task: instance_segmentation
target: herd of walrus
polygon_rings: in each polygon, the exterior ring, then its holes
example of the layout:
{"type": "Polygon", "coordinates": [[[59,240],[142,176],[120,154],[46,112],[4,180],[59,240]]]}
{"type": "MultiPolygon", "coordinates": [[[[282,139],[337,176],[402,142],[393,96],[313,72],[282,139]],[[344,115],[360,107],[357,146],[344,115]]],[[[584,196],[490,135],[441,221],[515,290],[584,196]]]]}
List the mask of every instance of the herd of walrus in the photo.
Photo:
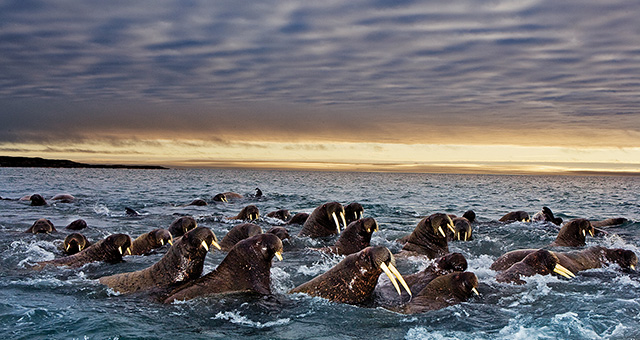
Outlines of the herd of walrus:
{"type": "MultiPolygon", "coordinates": [[[[470,210],[460,217],[438,212],[422,218],[410,234],[397,240],[402,246],[402,250],[394,255],[387,247],[370,245],[372,234],[380,229],[373,217],[364,217],[364,207],[358,203],[327,202],[315,208],[311,214],[299,213],[292,215],[285,209],[270,212],[265,216],[282,222],[265,232],[254,222],[260,219],[259,208],[253,204],[245,206],[232,220],[241,220],[220,241],[208,227],[199,226],[192,216],[177,217],[166,229],[154,229],[134,239],[125,234],[114,234],[93,243],[78,231],[88,227],[82,218],[72,222],[65,228],[73,232],[66,236],[60,253],[65,255],[53,260],[38,262],[33,269],[41,270],[49,266],[65,266],[76,268],[95,261],[110,263],[122,262],[124,256],[142,255],[163,248],[164,255],[158,262],[142,270],[99,277],[100,283],[121,294],[143,293],[160,302],[168,303],[229,293],[271,294],[271,265],[274,257],[283,261],[284,243],[294,237],[320,239],[334,244],[312,250],[335,254],[343,259],[328,271],[292,289],[288,293],[300,293],[336,302],[356,305],[373,304],[396,312],[409,314],[438,309],[466,301],[474,295],[480,295],[476,274],[467,271],[467,262],[462,253],[449,253],[448,243],[470,241],[473,237],[473,226],[477,224],[476,214],[470,210]],[[422,258],[428,266],[420,272],[402,275],[396,267],[396,261],[403,261],[409,257],[422,258]],[[202,276],[206,254],[214,250],[228,253],[214,270],[202,276]],[[288,228],[299,230],[296,236],[290,236],[288,228]]],[[[526,211],[509,212],[498,220],[503,223],[540,221],[558,226],[559,230],[555,241],[540,249],[519,249],[508,252],[495,260],[489,268],[497,272],[496,281],[513,284],[523,284],[528,277],[535,275],[555,275],[571,280],[581,271],[615,264],[622,270],[635,270],[638,256],[631,250],[606,248],[601,246],[586,247],[586,237],[607,234],[602,228],[627,222],[623,217],[597,221],[579,218],[564,222],[547,207],[543,208],[531,217],[526,211]]],[[[48,219],[37,219],[26,233],[56,233],[56,228],[48,219]]],[[[226,192],[214,196],[210,202],[200,199],[192,201],[189,205],[206,205],[210,203],[241,199],[241,194],[226,192]]],[[[49,204],[41,195],[36,194],[23,197],[35,206],[49,204]]],[[[58,202],[73,202],[75,198],[67,193],[50,198],[58,202]]],[[[135,210],[126,207],[126,215],[139,216],[135,210]]],[[[254,197],[262,197],[262,192],[257,188],[254,197]]]]}

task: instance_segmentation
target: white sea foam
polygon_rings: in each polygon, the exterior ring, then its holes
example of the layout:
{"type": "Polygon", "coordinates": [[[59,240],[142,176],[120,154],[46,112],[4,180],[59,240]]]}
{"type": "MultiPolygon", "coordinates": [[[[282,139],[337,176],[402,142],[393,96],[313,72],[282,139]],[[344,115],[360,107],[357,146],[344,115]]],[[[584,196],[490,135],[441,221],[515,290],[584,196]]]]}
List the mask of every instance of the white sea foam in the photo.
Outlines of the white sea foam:
{"type": "Polygon", "coordinates": [[[235,324],[240,325],[256,328],[265,328],[277,326],[285,325],[291,322],[291,318],[286,318],[278,319],[274,321],[264,322],[253,321],[237,312],[220,312],[211,319],[223,320],[227,320],[235,324]]]}
{"type": "Polygon", "coordinates": [[[305,265],[298,266],[297,273],[312,276],[316,276],[323,273],[327,271],[333,267],[340,262],[341,258],[336,256],[332,256],[330,257],[326,257],[319,261],[315,262],[309,266],[305,265]]]}
{"type": "Polygon", "coordinates": [[[108,207],[106,205],[102,204],[95,204],[93,208],[93,210],[96,214],[101,215],[110,216],[110,211],[108,207]]]}
{"type": "Polygon", "coordinates": [[[272,289],[277,293],[285,294],[294,287],[293,283],[291,280],[290,274],[283,269],[278,267],[272,267],[271,270],[272,289]]]}

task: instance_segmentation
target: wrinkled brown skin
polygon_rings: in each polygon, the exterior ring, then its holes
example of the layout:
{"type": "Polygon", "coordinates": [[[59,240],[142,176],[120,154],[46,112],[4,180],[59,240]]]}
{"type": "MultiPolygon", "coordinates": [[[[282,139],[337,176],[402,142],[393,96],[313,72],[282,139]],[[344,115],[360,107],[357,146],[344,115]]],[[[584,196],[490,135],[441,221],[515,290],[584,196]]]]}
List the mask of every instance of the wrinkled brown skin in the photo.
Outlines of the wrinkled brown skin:
{"type": "Polygon", "coordinates": [[[133,272],[119,274],[103,277],[99,279],[100,283],[105,285],[118,292],[123,293],[131,293],[142,290],[168,288],[174,285],[185,283],[200,277],[202,273],[207,250],[202,245],[203,240],[209,246],[215,240],[215,236],[211,230],[205,227],[198,227],[188,232],[175,243],[162,258],[162,259],[151,266],[145,269],[133,272]]]}
{"type": "Polygon", "coordinates": [[[201,199],[196,199],[187,205],[200,206],[207,206],[208,204],[205,200],[201,199]]]}
{"type": "Polygon", "coordinates": [[[406,314],[422,313],[428,311],[436,310],[460,303],[466,301],[473,296],[472,289],[478,287],[478,281],[476,275],[470,272],[456,272],[437,277],[433,280],[421,291],[417,294],[399,311],[406,314]]]}
{"type": "MultiPolygon", "coordinates": [[[[583,250],[567,252],[551,252],[557,257],[560,264],[575,274],[580,271],[591,269],[600,268],[606,265],[616,264],[624,270],[637,265],[637,256],[633,251],[622,249],[611,249],[599,246],[594,246],[583,250]]],[[[536,251],[536,249],[524,249],[509,252],[501,256],[491,265],[490,269],[498,271],[505,270],[514,264],[524,259],[527,255],[536,251]]]]}
{"type": "Polygon", "coordinates": [[[235,226],[225,235],[219,244],[223,251],[229,251],[239,242],[243,240],[254,236],[263,233],[261,227],[255,224],[251,223],[243,223],[235,226]]]}
{"type": "Polygon", "coordinates": [[[438,230],[440,226],[446,234],[448,220],[447,215],[440,213],[436,213],[422,219],[411,234],[406,239],[406,243],[401,250],[415,253],[426,256],[431,259],[443,256],[449,253],[447,238],[441,235],[438,230]]]}
{"type": "Polygon", "coordinates": [[[272,234],[260,234],[241,241],[236,244],[214,271],[194,281],[189,282],[176,288],[163,303],[170,303],[176,300],[188,300],[199,297],[204,297],[227,293],[240,292],[253,293],[265,295],[271,294],[271,284],[270,271],[273,258],[276,252],[282,252],[283,247],[280,239],[272,234]]]}
{"type": "Polygon", "coordinates": [[[345,213],[345,218],[347,225],[351,224],[351,222],[355,221],[363,217],[364,209],[362,205],[356,202],[352,202],[344,207],[345,213]]]}
{"type": "MultiPolygon", "coordinates": [[[[467,261],[461,253],[451,253],[436,259],[428,267],[421,271],[410,275],[403,275],[403,277],[412,292],[418,293],[422,290],[433,280],[438,277],[454,272],[464,272],[467,268],[467,261]]],[[[405,290],[401,290],[401,295],[398,295],[396,290],[389,280],[386,276],[382,276],[379,280],[379,282],[375,289],[376,295],[383,304],[389,306],[397,306],[401,304],[406,303],[412,298],[405,290]]]]}
{"type": "Polygon", "coordinates": [[[291,216],[290,212],[286,209],[278,209],[280,210],[273,211],[268,213],[266,216],[267,217],[279,219],[283,221],[288,221],[291,217],[291,216]]]}
{"type": "Polygon", "coordinates": [[[83,250],[91,245],[87,238],[83,235],[79,233],[73,233],[68,235],[65,239],[63,243],[63,252],[68,255],[73,255],[83,250]]]}
{"type": "Polygon", "coordinates": [[[301,213],[296,213],[287,223],[288,225],[295,224],[304,225],[304,224],[310,215],[308,213],[300,212],[301,213]]]}
{"type": "Polygon", "coordinates": [[[368,247],[357,253],[349,255],[339,263],[328,271],[292,289],[289,293],[303,293],[312,296],[325,298],[331,301],[352,304],[359,304],[372,299],[375,286],[382,271],[380,267],[380,263],[390,264],[391,263],[395,265],[395,260],[389,250],[385,247],[378,246],[376,247],[368,247]]]}
{"type": "Polygon", "coordinates": [[[464,241],[464,234],[466,231],[467,235],[467,241],[472,240],[472,228],[469,220],[463,217],[457,217],[453,216],[452,220],[454,224],[454,228],[456,231],[456,235],[448,228],[445,229],[448,241],[464,241]]]}
{"type": "Polygon", "coordinates": [[[109,263],[116,263],[122,261],[122,254],[118,251],[118,247],[121,247],[123,253],[126,253],[126,249],[131,247],[131,238],[125,234],[113,234],[102,240],[101,240],[80,252],[76,254],[69,256],[48,261],[37,262],[39,263],[33,269],[40,269],[49,264],[57,266],[80,267],[86,264],[93,262],[101,261],[109,263]]]}
{"type": "Polygon", "coordinates": [[[179,218],[178,218],[172,222],[168,229],[168,230],[174,238],[176,238],[183,235],[187,232],[197,227],[197,222],[193,217],[189,216],[184,216],[179,218]]]}
{"type": "Polygon", "coordinates": [[[618,217],[620,218],[611,218],[603,220],[595,221],[590,221],[592,226],[595,227],[602,227],[618,225],[625,223],[628,221],[626,218],[618,217]]]}
{"type": "Polygon", "coordinates": [[[595,232],[591,224],[588,220],[584,219],[575,219],[570,221],[563,225],[558,234],[554,242],[551,243],[550,246],[555,246],[578,247],[586,245],[586,237],[581,233],[584,229],[589,236],[589,229],[591,232],[595,232]]]}
{"type": "Polygon", "coordinates": [[[339,202],[329,202],[315,208],[306,220],[301,231],[298,234],[299,237],[306,236],[313,238],[325,237],[339,234],[332,216],[332,213],[335,213],[340,225],[342,222],[340,216],[340,212],[344,213],[344,208],[339,202]]]}
{"type": "Polygon", "coordinates": [[[87,224],[85,220],[81,219],[79,219],[72,221],[70,224],[65,227],[65,229],[72,230],[81,230],[87,228],[87,224]]]}
{"type": "Polygon", "coordinates": [[[334,246],[321,248],[319,250],[340,255],[349,255],[360,251],[370,246],[371,237],[374,231],[377,227],[377,223],[374,218],[368,217],[370,218],[360,219],[352,222],[347,227],[340,235],[334,246]]]}
{"type": "Polygon", "coordinates": [[[506,283],[522,284],[527,283],[520,277],[529,277],[537,274],[544,275],[548,275],[552,273],[556,265],[560,262],[557,256],[552,252],[544,249],[538,249],[540,250],[535,250],[526,255],[521,261],[515,263],[506,269],[496,275],[496,281],[506,283]]]}
{"type": "Polygon", "coordinates": [[[514,222],[519,221],[517,222],[523,221],[528,222],[530,221],[530,217],[528,213],[524,211],[513,211],[515,212],[510,212],[506,214],[499,219],[500,222],[514,222]]]}
{"type": "Polygon", "coordinates": [[[155,229],[147,233],[143,234],[138,237],[132,242],[131,255],[145,255],[149,253],[153,250],[161,247],[169,243],[169,240],[173,241],[173,237],[169,231],[165,229],[155,229]]]}
{"type": "Polygon", "coordinates": [[[239,220],[251,220],[250,215],[256,216],[256,220],[258,216],[259,218],[259,210],[257,206],[253,205],[248,205],[243,208],[236,216],[228,218],[230,219],[239,220]]]}
{"type": "Polygon", "coordinates": [[[34,194],[30,196],[29,200],[31,201],[30,205],[33,206],[43,206],[47,205],[47,204],[46,200],[40,195],[38,194],[34,194]]]}
{"type": "Polygon", "coordinates": [[[269,233],[273,234],[277,236],[283,241],[290,238],[290,236],[286,228],[282,227],[273,227],[266,232],[269,233]]]}
{"type": "Polygon", "coordinates": [[[24,232],[27,233],[31,233],[35,234],[42,233],[47,233],[57,232],[57,231],[53,224],[50,220],[42,218],[34,222],[32,226],[24,232]]]}
{"type": "Polygon", "coordinates": [[[50,199],[59,203],[71,203],[75,201],[75,197],[69,194],[58,194],[50,199]]]}

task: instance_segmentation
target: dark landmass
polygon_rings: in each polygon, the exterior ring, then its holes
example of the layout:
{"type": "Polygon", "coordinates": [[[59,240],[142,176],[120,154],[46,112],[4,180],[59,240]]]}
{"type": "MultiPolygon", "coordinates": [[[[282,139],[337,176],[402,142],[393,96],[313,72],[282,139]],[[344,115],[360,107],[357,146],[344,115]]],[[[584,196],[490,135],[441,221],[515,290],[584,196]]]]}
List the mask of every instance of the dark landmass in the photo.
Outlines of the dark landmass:
{"type": "Polygon", "coordinates": [[[37,157],[20,157],[0,156],[0,167],[37,167],[60,168],[94,168],[117,169],[169,169],[161,166],[143,165],[110,165],[92,164],[80,163],[68,160],[63,160],[45,159],[37,157]]]}

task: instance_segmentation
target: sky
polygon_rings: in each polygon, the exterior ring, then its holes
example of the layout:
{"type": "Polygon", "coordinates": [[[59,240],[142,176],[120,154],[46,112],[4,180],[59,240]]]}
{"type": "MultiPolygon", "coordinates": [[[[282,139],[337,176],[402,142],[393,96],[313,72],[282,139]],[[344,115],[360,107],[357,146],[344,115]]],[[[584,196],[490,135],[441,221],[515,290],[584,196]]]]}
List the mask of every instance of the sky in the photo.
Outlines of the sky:
{"type": "Polygon", "coordinates": [[[553,172],[587,172],[640,173],[640,3],[636,0],[508,0],[414,1],[410,0],[296,1],[155,1],[0,0],[0,155],[71,159],[90,163],[155,164],[176,167],[240,167],[382,171],[490,173],[553,172]]]}

